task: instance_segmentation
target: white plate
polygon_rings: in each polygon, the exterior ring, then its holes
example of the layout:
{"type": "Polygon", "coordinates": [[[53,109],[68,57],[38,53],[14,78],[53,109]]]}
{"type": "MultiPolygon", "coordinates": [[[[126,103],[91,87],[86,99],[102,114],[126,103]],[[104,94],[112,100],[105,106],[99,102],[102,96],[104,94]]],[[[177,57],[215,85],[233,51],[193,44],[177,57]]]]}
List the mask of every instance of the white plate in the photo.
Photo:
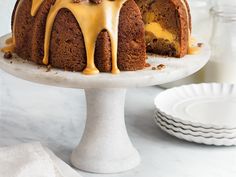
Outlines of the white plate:
{"type": "Polygon", "coordinates": [[[167,90],[158,95],[155,100],[155,104],[158,110],[167,118],[175,121],[180,123],[190,125],[194,127],[198,127],[214,129],[227,129],[229,130],[236,129],[236,90],[234,84],[221,84],[213,83],[211,84],[196,84],[178,87],[167,90]]]}
{"type": "Polygon", "coordinates": [[[195,136],[188,134],[184,134],[180,132],[178,132],[167,127],[166,127],[160,123],[157,119],[154,119],[156,123],[161,129],[169,134],[178,138],[184,140],[191,142],[195,142],[196,143],[209,145],[222,146],[232,146],[236,145],[236,139],[223,139],[209,138],[205,138],[201,136],[195,136]]]}
{"type": "Polygon", "coordinates": [[[157,120],[163,124],[161,125],[164,125],[166,127],[181,133],[185,134],[189,134],[195,136],[201,136],[205,138],[209,138],[226,139],[236,139],[236,132],[230,133],[219,133],[207,132],[203,133],[205,132],[194,131],[187,129],[181,128],[183,127],[178,127],[163,120],[161,116],[157,114],[155,117],[156,119],[157,120]]]}
{"type": "Polygon", "coordinates": [[[232,133],[236,133],[236,129],[220,129],[206,128],[194,126],[189,124],[185,124],[181,122],[178,122],[168,117],[167,118],[165,114],[164,114],[158,110],[156,110],[155,113],[155,115],[157,115],[164,121],[177,127],[178,127],[189,130],[197,132],[210,133],[220,134],[223,133],[231,134],[232,133]]]}

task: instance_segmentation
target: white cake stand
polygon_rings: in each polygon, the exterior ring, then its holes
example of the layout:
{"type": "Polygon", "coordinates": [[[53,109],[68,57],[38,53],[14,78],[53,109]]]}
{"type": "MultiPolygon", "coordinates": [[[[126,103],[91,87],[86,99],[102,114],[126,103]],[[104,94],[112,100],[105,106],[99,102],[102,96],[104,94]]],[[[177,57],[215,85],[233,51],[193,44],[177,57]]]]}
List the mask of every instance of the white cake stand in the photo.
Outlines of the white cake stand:
{"type": "MultiPolygon", "coordinates": [[[[162,84],[174,81],[190,75],[202,68],[207,62],[210,57],[210,47],[204,46],[198,55],[187,56],[182,59],[165,58],[161,58],[157,56],[149,56],[148,61],[152,66],[143,70],[132,72],[122,72],[118,75],[113,75],[109,73],[102,73],[92,76],[87,76],[80,73],[70,72],[57,69],[51,69],[48,73],[45,66],[40,67],[32,62],[25,61],[19,58],[15,57],[11,60],[3,59],[3,53],[0,53],[0,68],[8,73],[22,79],[42,84],[63,87],[85,89],[87,104],[87,121],[84,134],[78,146],[73,152],[71,156],[71,161],[74,166],[85,171],[99,173],[113,173],[122,172],[136,167],[140,162],[140,158],[139,154],[132,144],[127,133],[124,116],[124,108],[126,88],[131,87],[143,87],[162,84]],[[162,71],[152,70],[152,67],[160,64],[163,64],[167,67],[162,71]]],[[[0,47],[4,46],[5,41],[9,35],[7,35],[0,38],[0,47]]]]}

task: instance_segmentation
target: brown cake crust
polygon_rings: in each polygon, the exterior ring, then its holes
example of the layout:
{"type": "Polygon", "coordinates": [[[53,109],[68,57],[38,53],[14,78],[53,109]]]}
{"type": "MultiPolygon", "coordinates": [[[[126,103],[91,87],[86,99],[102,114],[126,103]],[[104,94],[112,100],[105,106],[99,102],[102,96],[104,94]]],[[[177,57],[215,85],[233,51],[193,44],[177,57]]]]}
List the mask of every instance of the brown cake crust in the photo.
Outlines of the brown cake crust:
{"type": "MultiPolygon", "coordinates": [[[[61,9],[56,18],[53,26],[50,44],[49,59],[49,64],[53,67],[55,67],[73,71],[83,71],[86,65],[86,52],[82,33],[78,23],[70,11],[66,9],[61,9]]],[[[128,0],[123,6],[120,13],[119,27],[118,58],[118,69],[128,71],[142,69],[145,67],[146,52],[145,49],[144,26],[140,12],[134,0],[128,0]]],[[[47,15],[51,6],[56,0],[44,0],[35,17],[31,17],[30,13],[32,2],[32,0],[22,0],[22,6],[18,8],[16,26],[16,31],[23,35],[16,35],[17,47],[16,53],[22,58],[31,60],[42,65],[42,61],[44,54],[44,38],[47,15]],[[28,40],[26,46],[22,43],[28,40]],[[26,21],[24,18],[31,19],[26,21]],[[18,21],[22,21],[21,25],[18,21]],[[24,3],[24,10],[22,7],[24,3]],[[18,16],[22,15],[22,18],[18,16]]],[[[109,35],[106,31],[102,31],[97,38],[95,54],[95,63],[98,69],[103,72],[111,72],[111,44],[109,35]]]]}
{"type": "MultiPolygon", "coordinates": [[[[192,17],[186,14],[186,10],[181,1],[179,0],[172,0],[172,3],[177,7],[179,19],[179,23],[180,35],[180,50],[179,57],[181,57],[185,56],[188,52],[189,38],[189,30],[191,29],[188,22],[189,22],[189,19],[187,19],[192,17]]],[[[187,9],[188,11],[189,13],[189,9],[187,9]]]]}
{"type": "Polygon", "coordinates": [[[50,56],[49,63],[53,66],[58,68],[62,68],[66,70],[77,71],[82,71],[86,66],[86,53],[83,35],[80,28],[78,23],[73,15],[70,11],[66,9],[61,9],[63,10],[60,10],[55,20],[53,27],[51,36],[50,49],[50,56]]]}
{"type": "Polygon", "coordinates": [[[187,7],[189,20],[189,28],[191,32],[192,30],[192,21],[191,10],[189,4],[187,0],[184,0],[185,3],[187,7]]]}
{"type": "Polygon", "coordinates": [[[111,57],[112,59],[111,50],[111,43],[109,35],[107,31],[105,30],[104,30],[99,34],[96,45],[95,58],[95,63],[97,67],[98,67],[100,71],[104,72],[109,71],[111,71],[112,67],[111,57]]]}
{"type": "Polygon", "coordinates": [[[120,15],[121,13],[119,24],[119,33],[118,54],[118,65],[121,70],[125,70],[130,71],[143,69],[145,66],[146,52],[144,24],[142,20],[142,17],[139,9],[135,2],[132,0],[130,0],[126,2],[121,10],[120,15]]]}
{"type": "Polygon", "coordinates": [[[31,6],[32,0],[24,0],[20,3],[19,1],[17,8],[18,8],[17,12],[17,16],[15,20],[14,18],[15,24],[15,29],[14,33],[15,33],[16,42],[15,51],[18,55],[19,56],[24,59],[30,59],[31,57],[31,53],[32,47],[31,43],[32,37],[32,24],[34,23],[34,19],[30,14],[31,10],[31,6]]]}
{"type": "Polygon", "coordinates": [[[11,19],[11,28],[13,32],[13,23],[15,16],[17,5],[18,7],[19,0],[17,0],[14,6],[11,19]]]}
{"type": "Polygon", "coordinates": [[[55,0],[45,0],[42,4],[41,9],[40,7],[34,19],[32,34],[32,47],[31,56],[31,60],[39,64],[42,64],[42,60],[44,56],[44,40],[46,25],[47,16],[49,12],[51,5],[55,3],[55,0]]]}

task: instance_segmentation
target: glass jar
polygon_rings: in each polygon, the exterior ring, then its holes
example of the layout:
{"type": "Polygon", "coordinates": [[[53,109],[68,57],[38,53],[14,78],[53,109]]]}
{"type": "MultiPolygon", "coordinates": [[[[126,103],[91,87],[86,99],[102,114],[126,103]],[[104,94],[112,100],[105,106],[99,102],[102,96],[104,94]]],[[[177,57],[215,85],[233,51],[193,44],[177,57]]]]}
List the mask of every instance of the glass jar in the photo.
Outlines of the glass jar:
{"type": "Polygon", "coordinates": [[[205,73],[205,81],[208,82],[232,83],[236,83],[236,6],[218,6],[211,9],[213,24],[212,37],[211,35],[210,43],[212,51],[212,55],[209,62],[204,69],[205,73]]]}

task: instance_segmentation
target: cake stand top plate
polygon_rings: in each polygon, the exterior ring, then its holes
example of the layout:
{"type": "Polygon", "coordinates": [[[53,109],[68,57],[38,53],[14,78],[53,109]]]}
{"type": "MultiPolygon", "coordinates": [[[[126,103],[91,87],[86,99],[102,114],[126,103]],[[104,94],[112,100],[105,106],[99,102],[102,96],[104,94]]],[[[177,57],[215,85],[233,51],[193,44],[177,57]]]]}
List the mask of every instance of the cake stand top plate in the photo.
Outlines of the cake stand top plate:
{"type": "MultiPolygon", "coordinates": [[[[158,85],[163,84],[181,79],[190,75],[196,72],[202,68],[208,61],[210,57],[210,48],[205,44],[202,48],[200,53],[196,55],[188,55],[181,59],[171,58],[166,58],[155,55],[148,55],[148,62],[152,65],[144,70],[127,72],[122,72],[118,75],[114,75],[110,73],[101,73],[97,75],[88,76],[78,72],[71,72],[53,68],[48,72],[45,66],[40,66],[34,63],[27,61],[23,60],[19,57],[15,57],[11,60],[4,59],[2,51],[0,54],[0,68],[6,72],[19,78],[33,82],[54,86],[62,87],[75,88],[117,88],[138,87],[142,87],[154,85],[158,85]],[[166,68],[162,70],[152,70],[152,67],[160,64],[164,64],[166,68]]],[[[5,45],[5,40],[11,35],[6,35],[0,38],[0,49],[5,45]]]]}

